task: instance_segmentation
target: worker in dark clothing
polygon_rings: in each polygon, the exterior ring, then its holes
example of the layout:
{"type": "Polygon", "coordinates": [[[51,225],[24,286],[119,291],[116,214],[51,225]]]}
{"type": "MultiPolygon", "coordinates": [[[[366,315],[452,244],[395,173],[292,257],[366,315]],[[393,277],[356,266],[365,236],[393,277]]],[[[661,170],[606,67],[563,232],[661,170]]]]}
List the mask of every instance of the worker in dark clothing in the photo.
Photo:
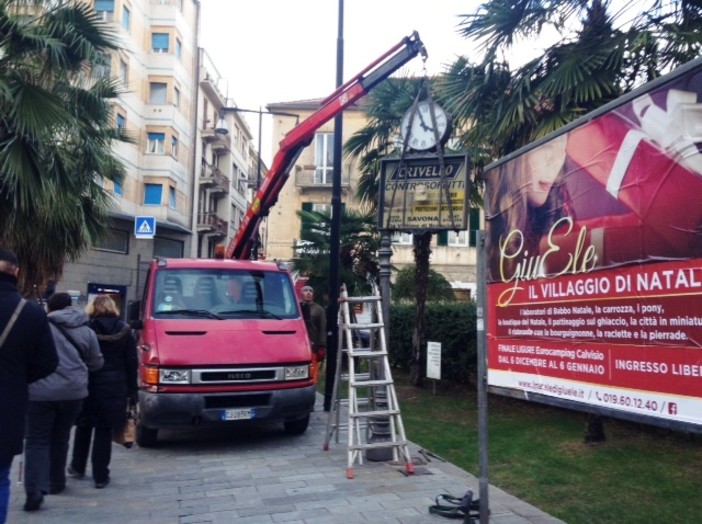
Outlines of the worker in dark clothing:
{"type": "Polygon", "coordinates": [[[313,378],[315,383],[317,382],[319,365],[326,357],[327,336],[326,325],[326,312],[320,305],[314,302],[314,291],[312,287],[308,285],[302,288],[301,292],[303,301],[300,304],[307,329],[313,354],[313,378]]]}

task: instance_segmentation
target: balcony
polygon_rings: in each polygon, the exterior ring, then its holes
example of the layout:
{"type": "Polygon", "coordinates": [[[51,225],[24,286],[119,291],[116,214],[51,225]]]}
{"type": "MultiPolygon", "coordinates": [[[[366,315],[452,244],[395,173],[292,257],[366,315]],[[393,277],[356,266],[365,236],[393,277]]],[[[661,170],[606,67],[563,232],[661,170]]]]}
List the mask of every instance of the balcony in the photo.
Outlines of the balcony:
{"type": "Polygon", "coordinates": [[[213,193],[217,193],[228,194],[230,189],[230,181],[218,168],[205,163],[203,163],[201,175],[199,179],[200,185],[207,188],[213,193]]]}
{"type": "MultiPolygon", "coordinates": [[[[315,165],[306,165],[300,167],[296,165],[295,180],[295,185],[300,191],[311,190],[332,190],[332,177],[330,172],[327,177],[323,177],[317,176],[315,165]]],[[[346,192],[350,187],[351,176],[349,167],[342,171],[341,189],[346,192]]]]}
{"type": "Polygon", "coordinates": [[[197,229],[199,234],[206,234],[217,237],[226,237],[228,233],[228,225],[227,221],[223,220],[215,213],[199,213],[198,218],[197,229]]]}
{"type": "Polygon", "coordinates": [[[223,151],[228,151],[230,144],[228,135],[217,134],[214,130],[214,126],[201,129],[201,135],[204,142],[211,145],[212,149],[219,154],[223,151]]]}

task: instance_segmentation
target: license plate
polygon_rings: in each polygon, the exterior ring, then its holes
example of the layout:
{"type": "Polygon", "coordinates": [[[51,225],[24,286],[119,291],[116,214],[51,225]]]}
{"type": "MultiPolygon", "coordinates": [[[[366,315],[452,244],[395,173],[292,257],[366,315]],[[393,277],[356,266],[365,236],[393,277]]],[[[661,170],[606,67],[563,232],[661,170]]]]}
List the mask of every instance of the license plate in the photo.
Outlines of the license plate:
{"type": "Polygon", "coordinates": [[[226,409],[221,414],[221,420],[225,421],[240,420],[247,420],[255,418],[255,413],[254,409],[226,409]]]}

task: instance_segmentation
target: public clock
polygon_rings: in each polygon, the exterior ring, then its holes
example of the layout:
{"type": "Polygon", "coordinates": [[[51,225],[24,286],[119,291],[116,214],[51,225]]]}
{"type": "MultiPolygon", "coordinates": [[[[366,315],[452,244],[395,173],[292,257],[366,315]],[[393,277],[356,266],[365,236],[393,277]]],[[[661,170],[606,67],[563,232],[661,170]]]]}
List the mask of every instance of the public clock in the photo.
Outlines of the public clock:
{"type": "Polygon", "coordinates": [[[417,151],[425,151],[433,149],[439,144],[444,144],[450,135],[451,127],[450,117],[439,104],[433,102],[434,118],[432,120],[431,105],[429,101],[425,100],[417,104],[416,111],[412,120],[412,109],[408,110],[403,117],[401,127],[402,138],[407,139],[407,143],[410,148],[417,151]],[[438,133],[433,132],[435,125],[438,133]]]}

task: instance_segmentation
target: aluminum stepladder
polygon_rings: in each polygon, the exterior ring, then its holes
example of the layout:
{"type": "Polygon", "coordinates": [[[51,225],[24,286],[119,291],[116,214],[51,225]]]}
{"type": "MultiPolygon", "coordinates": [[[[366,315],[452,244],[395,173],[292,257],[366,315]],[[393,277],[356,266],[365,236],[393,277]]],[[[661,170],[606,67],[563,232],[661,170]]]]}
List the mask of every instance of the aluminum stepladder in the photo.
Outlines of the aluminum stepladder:
{"type": "Polygon", "coordinates": [[[354,478],[354,464],[363,465],[363,451],[392,449],[392,458],[395,463],[404,460],[407,474],[414,474],[414,465],[410,456],[399,406],[389,364],[381,305],[382,300],[377,286],[372,284],[373,296],[349,297],[345,284],[340,288],[339,331],[334,387],[332,393],[333,405],[328,417],[324,448],[326,452],[329,448],[329,442],[334,434],[339,442],[339,429],[346,429],[348,436],[348,455],[346,476],[350,479],[354,478]],[[371,442],[371,431],[376,421],[387,419],[389,439],[378,442],[371,442]],[[356,304],[368,305],[371,314],[370,322],[357,322],[349,306],[356,304]],[[364,346],[357,343],[363,339],[354,335],[366,330],[370,332],[369,343],[364,346]],[[347,423],[341,423],[341,408],[344,404],[348,409],[347,423]],[[343,382],[347,384],[348,398],[342,399],[343,382]],[[344,361],[348,367],[348,373],[341,373],[344,361]]]}

